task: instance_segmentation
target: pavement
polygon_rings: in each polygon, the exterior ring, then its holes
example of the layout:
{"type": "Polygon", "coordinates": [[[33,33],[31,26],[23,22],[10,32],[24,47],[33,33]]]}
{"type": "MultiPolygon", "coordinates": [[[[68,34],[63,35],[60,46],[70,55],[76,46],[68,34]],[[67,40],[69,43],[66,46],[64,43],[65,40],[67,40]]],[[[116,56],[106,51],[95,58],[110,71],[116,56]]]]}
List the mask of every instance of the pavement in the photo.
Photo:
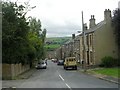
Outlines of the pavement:
{"type": "Polygon", "coordinates": [[[17,88],[15,87],[20,85],[18,84],[20,84],[31,77],[32,75],[36,70],[35,68],[31,68],[33,69],[28,70],[21,74],[16,77],[15,80],[3,80],[2,83],[2,90],[13,90],[13,88],[17,88]],[[5,85],[7,86],[4,86],[5,85]]]}
{"type": "Polygon", "coordinates": [[[31,75],[37,70],[34,68],[31,69],[17,76],[17,79],[27,79],[31,77],[29,76],[33,76],[31,75]]]}
{"type": "Polygon", "coordinates": [[[120,78],[117,78],[110,76],[99,74],[93,73],[90,71],[94,69],[95,68],[89,69],[85,72],[83,71],[85,70],[81,68],[83,67],[79,67],[79,71],[84,73],[90,75],[91,75],[100,79],[114,83],[119,84],[120,84],[120,78]]]}

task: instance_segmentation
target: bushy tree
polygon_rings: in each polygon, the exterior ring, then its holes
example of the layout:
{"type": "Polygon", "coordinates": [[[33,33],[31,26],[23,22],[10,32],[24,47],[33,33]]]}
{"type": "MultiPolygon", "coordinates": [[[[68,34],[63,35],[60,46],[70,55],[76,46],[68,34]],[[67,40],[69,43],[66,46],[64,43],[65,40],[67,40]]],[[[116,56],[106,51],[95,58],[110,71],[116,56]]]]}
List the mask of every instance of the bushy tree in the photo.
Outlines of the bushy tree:
{"type": "Polygon", "coordinates": [[[10,63],[8,64],[15,63],[30,64],[31,67],[35,59],[39,59],[43,57],[42,55],[44,55],[41,53],[44,53],[44,43],[46,35],[46,30],[41,31],[43,30],[41,28],[41,24],[40,20],[36,20],[36,18],[32,18],[31,20],[27,22],[26,17],[25,19],[26,11],[25,13],[26,7],[22,5],[19,5],[19,6],[15,3],[9,2],[2,2],[2,21],[3,19],[2,28],[2,62],[5,63],[10,63]]]}
{"type": "Polygon", "coordinates": [[[41,55],[43,59],[44,59],[46,55],[46,51],[45,44],[46,34],[47,30],[45,28],[42,32],[41,36],[42,44],[41,51],[42,49],[41,55]]]}
{"type": "Polygon", "coordinates": [[[36,57],[36,59],[39,60],[43,58],[44,54],[44,48],[45,50],[44,45],[46,34],[46,30],[45,28],[42,32],[41,25],[41,23],[39,19],[37,20],[36,18],[32,18],[30,21],[30,25],[29,23],[30,27],[29,38],[33,47],[34,47],[36,51],[36,55],[35,53],[36,57]]]}
{"type": "Polygon", "coordinates": [[[115,66],[115,59],[113,57],[109,56],[106,56],[102,58],[101,60],[101,62],[102,60],[101,65],[107,67],[111,67],[115,66]]]}
{"type": "Polygon", "coordinates": [[[120,65],[120,9],[116,9],[116,11],[115,9],[113,13],[114,15],[112,20],[113,22],[112,23],[114,27],[114,32],[116,37],[116,41],[118,45],[118,65],[120,65]]]}
{"type": "Polygon", "coordinates": [[[26,62],[27,64],[27,51],[28,45],[29,45],[27,36],[29,31],[28,22],[26,22],[26,20],[25,16],[21,13],[24,9],[25,7],[21,5],[19,6],[18,7],[16,3],[8,2],[3,2],[2,5],[2,22],[3,20],[2,27],[2,62],[5,63],[17,63],[21,62],[25,63],[26,62]]]}
{"type": "MultiPolygon", "coordinates": [[[[120,9],[115,9],[117,10],[114,10],[113,14],[114,14],[113,18],[112,22],[113,21],[112,23],[115,29],[114,30],[116,37],[116,43],[117,41],[119,52],[120,50],[120,9]]],[[[119,54],[120,56],[120,53],[119,54]]]]}

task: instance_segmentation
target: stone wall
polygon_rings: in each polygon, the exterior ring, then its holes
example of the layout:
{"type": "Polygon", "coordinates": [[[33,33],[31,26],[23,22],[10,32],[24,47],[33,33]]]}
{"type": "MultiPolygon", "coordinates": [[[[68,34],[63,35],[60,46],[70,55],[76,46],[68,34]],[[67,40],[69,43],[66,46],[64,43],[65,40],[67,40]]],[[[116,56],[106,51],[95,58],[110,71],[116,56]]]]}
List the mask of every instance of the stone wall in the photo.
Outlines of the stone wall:
{"type": "Polygon", "coordinates": [[[13,79],[18,75],[30,69],[29,65],[22,65],[21,63],[19,64],[2,64],[2,79],[13,79]]]}

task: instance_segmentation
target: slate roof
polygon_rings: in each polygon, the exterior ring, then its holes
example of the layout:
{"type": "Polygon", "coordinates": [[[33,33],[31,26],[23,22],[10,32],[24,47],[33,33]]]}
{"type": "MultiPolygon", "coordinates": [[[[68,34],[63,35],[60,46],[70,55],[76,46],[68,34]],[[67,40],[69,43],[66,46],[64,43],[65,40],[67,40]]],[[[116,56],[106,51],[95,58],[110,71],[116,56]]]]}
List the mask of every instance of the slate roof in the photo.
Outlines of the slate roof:
{"type": "Polygon", "coordinates": [[[99,28],[106,24],[106,22],[104,20],[102,21],[96,25],[96,26],[85,31],[85,33],[88,33],[93,32],[97,30],[99,29],[97,28],[99,28]]]}

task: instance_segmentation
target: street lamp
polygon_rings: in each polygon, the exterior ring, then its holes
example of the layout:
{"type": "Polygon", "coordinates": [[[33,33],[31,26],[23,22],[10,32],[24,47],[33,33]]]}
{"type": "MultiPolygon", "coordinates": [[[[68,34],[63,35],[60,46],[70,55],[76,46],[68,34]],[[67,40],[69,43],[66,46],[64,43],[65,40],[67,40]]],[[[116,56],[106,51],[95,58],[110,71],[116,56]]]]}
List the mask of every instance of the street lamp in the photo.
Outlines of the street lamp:
{"type": "MultiPolygon", "coordinates": [[[[83,60],[82,64],[83,66],[82,67],[84,68],[84,72],[86,72],[87,69],[86,66],[85,53],[86,48],[85,45],[85,33],[84,28],[82,31],[78,31],[78,33],[82,33],[83,35],[83,44],[82,42],[83,48],[83,60]]],[[[80,46],[79,45],[79,47],[80,47],[80,46]]]]}
{"type": "Polygon", "coordinates": [[[85,45],[85,34],[84,23],[83,14],[83,10],[82,13],[82,31],[79,31],[77,32],[80,33],[82,32],[83,36],[83,58],[84,64],[83,62],[84,68],[84,72],[88,71],[87,70],[86,66],[85,53],[85,48],[86,50],[85,45]]]}
{"type": "Polygon", "coordinates": [[[85,34],[84,25],[83,12],[82,10],[82,26],[83,38],[83,60],[84,58],[83,62],[84,61],[83,65],[84,63],[84,72],[86,72],[86,66],[85,53],[85,34]]]}

